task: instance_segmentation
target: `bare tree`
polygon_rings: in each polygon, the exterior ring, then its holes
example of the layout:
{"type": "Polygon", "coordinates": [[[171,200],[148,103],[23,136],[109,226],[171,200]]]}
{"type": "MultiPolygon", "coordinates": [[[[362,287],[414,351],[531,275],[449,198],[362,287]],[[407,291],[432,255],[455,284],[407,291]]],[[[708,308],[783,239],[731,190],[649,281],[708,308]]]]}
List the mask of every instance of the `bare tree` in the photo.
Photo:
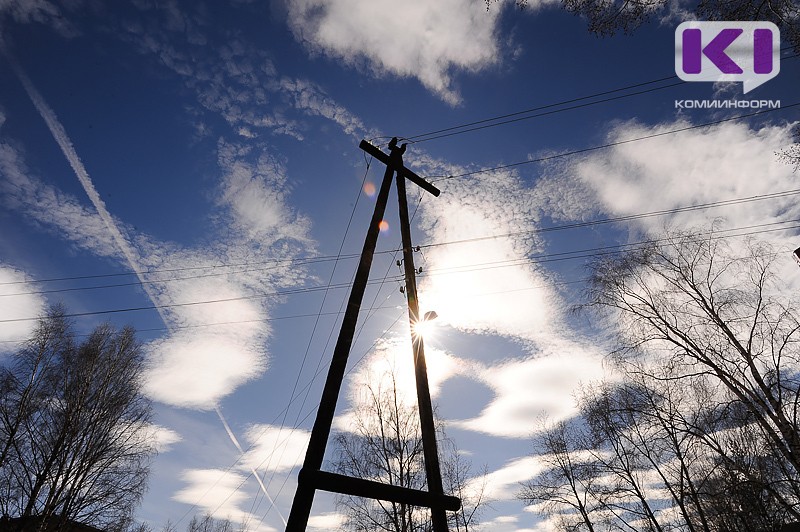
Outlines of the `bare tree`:
{"type": "Polygon", "coordinates": [[[800,479],[798,475],[798,399],[800,395],[800,352],[797,345],[800,326],[792,299],[773,274],[776,255],[769,246],[751,242],[742,248],[733,248],[712,233],[677,234],[625,255],[600,260],[593,267],[588,307],[596,309],[618,328],[617,349],[613,354],[619,379],[586,390],[579,400],[579,417],[548,430],[540,438],[540,459],[548,466],[543,474],[532,480],[520,496],[537,504],[544,514],[562,516],[563,529],[717,532],[778,531],[782,524],[800,519],[800,479]]]}
{"type": "Polygon", "coordinates": [[[797,371],[800,358],[797,342],[800,337],[800,322],[792,306],[774,284],[773,265],[776,255],[768,246],[751,242],[743,250],[735,250],[711,232],[702,237],[682,234],[624,256],[597,263],[592,276],[591,305],[610,310],[621,325],[619,338],[620,353],[641,354],[670,362],[690,382],[696,375],[707,375],[720,385],[729,398],[741,402],[753,416],[753,420],[795,473],[800,470],[800,435],[798,431],[798,402],[800,389],[797,371]]]}
{"type": "MultiPolygon", "coordinates": [[[[699,20],[738,21],[767,21],[775,23],[779,27],[783,39],[791,44],[796,51],[800,51],[800,6],[793,0],[774,0],[770,1],[750,0],[696,0],[692,2],[676,2],[672,0],[561,0],[562,7],[568,11],[586,19],[589,31],[600,36],[610,36],[621,32],[631,33],[643,25],[669,15],[669,10],[679,6],[699,20]]],[[[514,0],[514,4],[521,9],[527,7],[529,0],[514,0]]],[[[487,11],[491,5],[501,0],[486,0],[487,11]]]]}
{"type": "Polygon", "coordinates": [[[244,528],[240,529],[235,529],[233,524],[228,520],[221,520],[213,518],[210,514],[205,514],[200,516],[195,515],[192,519],[187,527],[187,532],[234,532],[234,530],[244,530],[244,528]]]}
{"type": "Polygon", "coordinates": [[[122,529],[130,523],[131,514],[145,490],[149,461],[156,449],[149,435],[150,403],[141,393],[142,353],[131,328],[116,331],[108,325],[98,326],[83,343],[76,344],[62,308],[54,307],[42,318],[27,345],[11,356],[10,364],[2,369],[3,396],[0,400],[0,460],[0,511],[13,517],[36,518],[58,526],[71,521],[84,523],[112,530],[122,529]]]}
{"type": "Polygon", "coordinates": [[[794,172],[800,171],[800,125],[795,127],[793,131],[794,143],[784,149],[777,152],[779,160],[794,167],[794,172]]]}
{"type": "MultiPolygon", "coordinates": [[[[351,432],[339,432],[334,438],[337,454],[333,466],[336,471],[346,475],[414,489],[426,489],[422,441],[417,407],[406,404],[400,396],[395,374],[391,372],[365,386],[366,403],[353,411],[351,432]]],[[[360,531],[418,532],[432,530],[429,510],[404,504],[342,495],[337,498],[338,505],[347,511],[346,529],[360,531]]],[[[470,464],[460,455],[453,442],[446,437],[440,425],[438,431],[444,488],[462,499],[462,508],[457,512],[448,512],[448,519],[451,529],[467,532],[478,523],[481,508],[485,505],[483,477],[470,477],[470,464]]]]}
{"type": "Polygon", "coordinates": [[[560,421],[542,432],[538,440],[538,456],[545,468],[542,473],[524,485],[519,497],[538,508],[540,514],[558,517],[561,530],[597,532],[601,529],[594,526],[599,520],[598,514],[603,505],[597,497],[600,470],[594,459],[594,454],[585,445],[585,437],[583,431],[576,421],[560,421]]]}
{"type": "MultiPolygon", "coordinates": [[[[761,441],[780,462],[781,478],[773,478],[772,495],[781,498],[790,515],[797,516],[797,476],[800,463],[800,436],[797,417],[799,384],[797,370],[800,357],[797,347],[800,324],[789,299],[775,283],[773,268],[776,255],[769,246],[752,242],[736,250],[711,232],[704,235],[677,234],[661,242],[622,257],[604,260],[595,265],[590,293],[591,305],[611,311],[620,324],[619,353],[671,368],[672,374],[661,380],[671,384],[674,396],[695,388],[702,380],[718,388],[709,398],[719,411],[729,413],[734,406],[746,414],[747,423],[731,424],[722,433],[723,427],[703,427],[693,423],[686,425],[708,445],[720,434],[728,435],[748,426],[758,429],[761,441]]],[[[729,441],[715,448],[723,464],[730,464],[731,445],[729,441]]],[[[651,374],[651,380],[656,381],[659,375],[651,374]]],[[[706,405],[711,413],[715,407],[706,405]]]]}

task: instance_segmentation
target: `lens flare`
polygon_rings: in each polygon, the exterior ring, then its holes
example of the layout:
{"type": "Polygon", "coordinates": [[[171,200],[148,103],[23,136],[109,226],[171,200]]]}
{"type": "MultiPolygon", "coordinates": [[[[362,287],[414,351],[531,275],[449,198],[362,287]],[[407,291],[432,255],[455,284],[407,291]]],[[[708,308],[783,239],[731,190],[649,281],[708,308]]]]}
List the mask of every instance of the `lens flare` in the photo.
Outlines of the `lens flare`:
{"type": "Polygon", "coordinates": [[[430,338],[433,332],[434,324],[430,321],[422,320],[415,323],[413,327],[413,332],[414,334],[423,338],[430,338]]]}
{"type": "Polygon", "coordinates": [[[382,220],[379,224],[379,229],[381,232],[385,232],[389,230],[389,224],[386,220],[382,220]]]}
{"type": "Polygon", "coordinates": [[[376,188],[374,184],[370,182],[366,182],[363,187],[363,190],[366,195],[371,198],[375,196],[376,192],[376,188]]]}
{"type": "Polygon", "coordinates": [[[413,324],[413,334],[422,338],[429,338],[434,334],[435,326],[432,321],[438,317],[436,311],[430,311],[425,313],[423,319],[420,320],[413,324]]]}

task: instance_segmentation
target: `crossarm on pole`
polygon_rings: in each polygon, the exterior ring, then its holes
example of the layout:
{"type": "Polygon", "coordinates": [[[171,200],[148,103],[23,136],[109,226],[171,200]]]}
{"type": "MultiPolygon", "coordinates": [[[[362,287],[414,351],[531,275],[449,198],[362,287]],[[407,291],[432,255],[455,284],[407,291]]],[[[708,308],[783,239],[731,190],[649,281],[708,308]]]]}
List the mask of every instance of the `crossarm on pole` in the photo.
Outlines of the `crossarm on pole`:
{"type": "MultiPolygon", "coordinates": [[[[425,190],[437,197],[440,195],[441,191],[436,187],[425,180],[404,166],[394,169],[398,174],[408,179],[425,190]]],[[[376,147],[363,139],[358,146],[367,153],[388,166],[391,164],[390,157],[376,147]]]]}

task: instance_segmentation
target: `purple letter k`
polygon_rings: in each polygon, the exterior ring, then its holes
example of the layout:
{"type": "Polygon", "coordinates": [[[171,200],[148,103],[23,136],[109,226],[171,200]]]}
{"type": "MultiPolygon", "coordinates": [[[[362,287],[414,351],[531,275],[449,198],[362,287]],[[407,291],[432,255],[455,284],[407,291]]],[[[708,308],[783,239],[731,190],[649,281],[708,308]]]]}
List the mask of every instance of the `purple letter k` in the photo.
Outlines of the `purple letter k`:
{"type": "Polygon", "coordinates": [[[705,47],[701,49],[701,29],[686,29],[683,33],[683,44],[682,51],[684,72],[688,74],[697,74],[701,72],[701,58],[703,54],[724,74],[740,74],[744,71],[725,53],[726,48],[743,33],[743,29],[735,29],[729,28],[719,32],[705,47]]]}

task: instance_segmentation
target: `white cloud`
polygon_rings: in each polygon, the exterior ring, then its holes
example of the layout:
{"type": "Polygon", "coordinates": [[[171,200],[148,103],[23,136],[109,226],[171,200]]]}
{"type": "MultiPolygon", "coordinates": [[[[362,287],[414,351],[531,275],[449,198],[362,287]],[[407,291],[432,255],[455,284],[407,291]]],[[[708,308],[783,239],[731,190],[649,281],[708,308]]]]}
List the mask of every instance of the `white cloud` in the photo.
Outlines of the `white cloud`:
{"type": "Polygon", "coordinates": [[[420,290],[420,302],[438,313],[440,322],[465,331],[506,336],[534,342],[553,333],[562,312],[559,300],[548,280],[527,258],[542,246],[529,230],[538,226],[538,202],[515,173],[501,172],[484,176],[452,180],[442,183],[443,194],[437,198],[425,198],[421,205],[421,227],[428,236],[428,241],[438,245],[425,249],[420,261],[424,269],[420,290]]]}
{"type": "Polygon", "coordinates": [[[542,350],[538,358],[512,360],[488,367],[479,372],[476,377],[493,389],[495,396],[477,417],[468,420],[450,422],[458,427],[510,438],[529,438],[545,418],[552,421],[565,419],[575,414],[577,408],[574,393],[581,385],[604,378],[611,378],[604,369],[602,354],[592,354],[592,348],[565,340],[555,343],[547,349],[542,350]]]}
{"type": "Polygon", "coordinates": [[[191,273],[202,277],[162,283],[156,281],[157,299],[164,304],[200,301],[229,300],[219,303],[171,307],[164,312],[172,328],[169,337],[150,343],[151,367],[148,373],[147,388],[152,396],[165,403],[192,408],[209,409],[244,383],[261,375],[268,365],[267,341],[271,332],[267,319],[279,297],[263,297],[285,286],[296,286],[306,281],[305,270],[287,261],[313,244],[308,236],[310,222],[288,206],[290,189],[282,164],[263,151],[220,140],[218,159],[221,173],[220,226],[227,239],[196,249],[181,249],[160,244],[142,245],[150,267],[161,269],[175,269],[189,266],[202,268],[191,273]],[[218,268],[219,262],[252,265],[238,268],[218,268]],[[213,327],[198,329],[193,327],[210,323],[222,323],[213,327]],[[264,255],[268,255],[274,260],[265,264],[264,255]]]}
{"type": "Polygon", "coordinates": [[[524,457],[517,458],[508,462],[500,468],[487,474],[485,479],[482,477],[472,480],[472,482],[485,482],[484,494],[487,500],[494,501],[513,499],[521,489],[521,483],[534,478],[543,471],[542,463],[535,457],[524,457]]]}
{"type": "MultiPolygon", "coordinates": [[[[413,408],[417,407],[416,382],[414,372],[412,348],[409,334],[397,336],[380,341],[366,360],[359,365],[358,369],[349,381],[348,390],[350,410],[339,415],[334,420],[335,429],[342,431],[352,430],[356,425],[353,421],[354,410],[361,409],[368,412],[372,407],[372,399],[370,393],[391,393],[393,384],[396,388],[398,401],[406,407],[413,408]]],[[[446,380],[467,370],[471,365],[441,350],[425,345],[425,354],[430,395],[434,399],[440,394],[442,385],[446,380]]]]}
{"type": "Polygon", "coordinates": [[[490,520],[479,524],[479,530],[497,532],[543,532],[543,530],[538,528],[524,528],[519,526],[519,517],[514,515],[501,515],[490,520]]]}
{"type": "MultiPolygon", "coordinates": [[[[263,131],[290,136],[302,141],[306,127],[302,120],[290,114],[294,109],[310,116],[321,116],[339,125],[346,133],[357,136],[375,136],[379,134],[367,131],[361,120],[335,101],[318,85],[307,80],[280,77],[273,62],[264,51],[237,40],[229,40],[217,46],[218,56],[206,54],[209,37],[204,32],[208,29],[187,14],[180,13],[172,4],[154,14],[151,5],[144,5],[140,8],[152,16],[160,17],[161,23],[148,24],[138,20],[126,22],[121,29],[121,35],[136,45],[141,52],[154,56],[166,67],[182,78],[186,86],[195,93],[199,107],[223,118],[236,134],[251,139],[257,139],[263,131]],[[189,46],[177,47],[175,35],[181,35],[189,46]],[[268,105],[277,99],[292,106],[287,110],[285,105],[268,105]],[[193,47],[202,47],[204,54],[196,53],[193,47]]],[[[208,127],[200,121],[196,128],[204,135],[208,134],[208,127]]]]}
{"type": "Polygon", "coordinates": [[[497,34],[500,9],[486,10],[484,3],[469,0],[445,0],[430,2],[423,0],[407,1],[400,6],[387,0],[373,1],[366,3],[355,0],[290,0],[288,6],[289,24],[297,39],[305,44],[313,51],[321,51],[354,66],[365,61],[375,73],[418,78],[423,85],[451,104],[457,103],[460,97],[452,85],[451,74],[455,71],[478,71],[498,62],[499,48],[497,34]]]}
{"type": "MultiPolygon", "coordinates": [[[[621,145],[587,156],[571,166],[559,165],[550,169],[551,176],[543,181],[539,194],[551,193],[551,204],[574,205],[573,209],[564,208],[550,213],[568,220],[581,219],[583,206],[589,204],[595,206],[600,216],[624,216],[797,190],[797,174],[776,156],[776,152],[792,144],[793,123],[753,127],[743,122],[729,122],[710,127],[685,131],[621,145]],[[583,199],[578,203],[572,201],[577,195],[583,199]]],[[[790,252],[800,244],[797,229],[788,230],[800,216],[800,203],[796,194],[753,201],[740,202],[720,207],[679,212],[627,221],[632,241],[663,234],[664,229],[706,229],[714,220],[719,236],[752,233],[753,238],[772,243],[784,257],[776,263],[778,277],[791,286],[800,286],[800,280],[790,252]]],[[[631,122],[619,124],[607,135],[610,142],[658,134],[690,126],[689,122],[680,120],[652,126],[631,122]]],[[[744,250],[745,238],[726,238],[726,242],[735,250],[744,250]]]]}
{"type": "MultiPolygon", "coordinates": [[[[203,512],[210,513],[215,519],[228,520],[237,523],[258,523],[260,518],[242,509],[251,500],[251,495],[240,488],[247,478],[236,472],[214,469],[192,469],[184,472],[180,478],[188,485],[173,496],[174,500],[199,508],[203,512]]],[[[261,525],[257,530],[261,532],[273,531],[277,529],[261,525]]]]}
{"type": "Polygon", "coordinates": [[[97,213],[82,206],[76,198],[64,193],[32,176],[25,164],[20,150],[8,143],[0,143],[0,173],[6,179],[0,180],[0,189],[3,203],[8,209],[21,210],[39,223],[62,234],[74,244],[104,257],[121,259],[122,255],[108,231],[105,223],[97,213]]]}
{"type": "MultiPolygon", "coordinates": [[[[729,122],[707,128],[691,130],[618,146],[588,156],[569,168],[561,167],[556,172],[555,183],[548,182],[549,191],[571,194],[576,187],[587,189],[596,199],[598,207],[611,215],[627,215],[792,190],[796,189],[796,177],[791,168],[778,160],[774,152],[792,144],[791,124],[753,129],[744,122],[729,122]]],[[[671,226],[683,227],[705,223],[715,217],[724,217],[731,226],[744,226],[759,223],[800,218],[800,204],[794,197],[739,204],[731,207],[694,211],[644,219],[633,222],[646,231],[659,231],[667,221],[671,226]]],[[[679,121],[652,126],[629,122],[617,125],[609,134],[607,141],[612,142],[658,134],[692,125],[686,121],[679,121]]],[[[580,220],[582,204],[571,203],[576,209],[563,215],[580,220]]]]}
{"type": "Polygon", "coordinates": [[[290,98],[295,108],[303,110],[309,114],[322,116],[331,120],[340,126],[345,133],[362,137],[375,137],[381,134],[372,129],[368,130],[361,120],[326,94],[319,86],[306,80],[282,78],[275,88],[290,98]]]}
{"type": "Polygon", "coordinates": [[[177,332],[163,340],[157,340],[148,345],[148,350],[151,354],[150,367],[145,374],[145,390],[152,398],[164,403],[190,408],[211,409],[218,401],[232,392],[236,387],[261,374],[265,366],[264,356],[257,346],[244,345],[234,336],[223,333],[203,331],[177,332]]]}
{"type": "Polygon", "coordinates": [[[36,291],[36,286],[30,283],[31,279],[22,271],[6,264],[0,263],[0,351],[12,350],[17,346],[17,342],[21,342],[27,338],[36,325],[36,321],[25,321],[1,323],[4,320],[33,317],[41,315],[45,310],[45,300],[41,295],[35,294],[13,295],[36,291]]]}
{"type": "Polygon", "coordinates": [[[249,146],[222,141],[218,143],[219,164],[223,171],[219,203],[228,207],[231,213],[233,225],[250,239],[255,241],[267,238],[271,241],[287,238],[298,240],[307,240],[307,232],[310,227],[310,219],[299,216],[288,207],[287,199],[291,190],[283,164],[274,157],[262,150],[254,150],[249,146]]]}
{"type": "Polygon", "coordinates": [[[311,516],[308,521],[308,526],[312,529],[327,530],[325,531],[336,530],[341,530],[347,518],[344,514],[332,512],[311,516]]]}
{"type": "MultiPolygon", "coordinates": [[[[193,505],[214,515],[217,519],[226,519],[246,525],[248,530],[269,532],[277,529],[263,523],[265,516],[263,507],[259,513],[260,504],[254,506],[253,499],[265,495],[272,515],[286,524],[285,517],[279,508],[286,508],[291,502],[291,497],[294,490],[294,477],[290,471],[302,462],[310,435],[309,431],[286,428],[265,424],[257,424],[249,426],[244,435],[247,447],[238,460],[227,469],[186,469],[180,477],[187,485],[172,498],[178,501],[193,505]],[[273,479],[274,473],[290,475],[283,483],[273,479]]],[[[331,522],[336,518],[332,515],[322,515],[317,517],[320,523],[331,522]]]]}
{"type": "Polygon", "coordinates": [[[146,427],[147,433],[147,439],[155,442],[155,446],[158,453],[163,453],[169,451],[173,445],[181,441],[182,439],[178,433],[172,430],[162,426],[154,424],[150,424],[146,427]]]}
{"type": "Polygon", "coordinates": [[[252,425],[244,435],[249,443],[249,449],[244,455],[240,463],[243,468],[250,468],[261,471],[285,472],[301,464],[310,438],[310,431],[267,425],[252,425]]]}

